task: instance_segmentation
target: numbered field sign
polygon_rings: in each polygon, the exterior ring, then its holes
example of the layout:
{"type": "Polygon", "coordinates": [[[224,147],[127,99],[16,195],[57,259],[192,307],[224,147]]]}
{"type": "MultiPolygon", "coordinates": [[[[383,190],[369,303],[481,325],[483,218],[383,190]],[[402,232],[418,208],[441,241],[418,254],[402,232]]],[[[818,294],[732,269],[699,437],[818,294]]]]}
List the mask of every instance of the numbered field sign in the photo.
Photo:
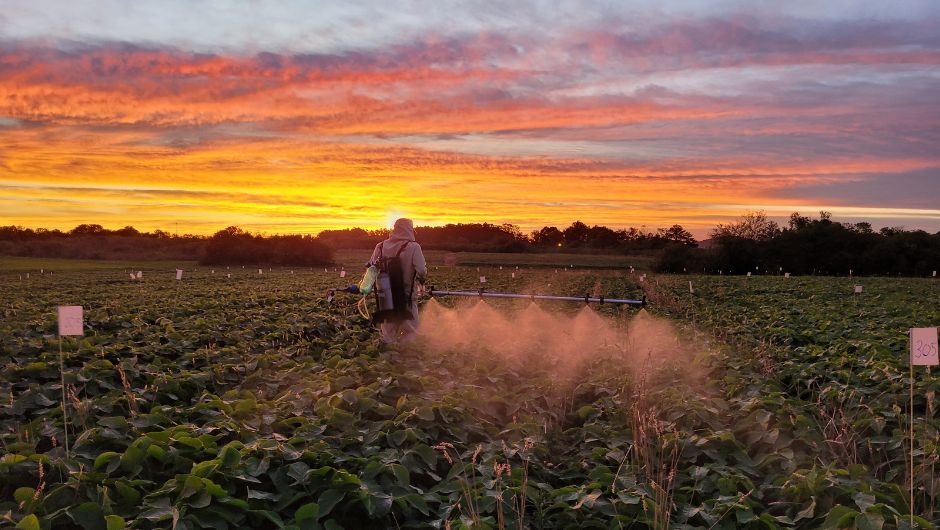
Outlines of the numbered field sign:
{"type": "Polygon", "coordinates": [[[176,269],[176,280],[181,280],[183,275],[183,270],[180,269],[176,269]]]}
{"type": "Polygon", "coordinates": [[[484,276],[480,276],[479,281],[480,279],[480,283],[486,283],[486,277],[484,276]]]}
{"type": "Polygon", "coordinates": [[[862,294],[863,292],[863,286],[861,285],[855,285],[854,288],[854,293],[857,294],[862,294]]]}
{"type": "Polygon", "coordinates": [[[514,279],[516,278],[515,272],[512,272],[511,274],[511,278],[514,279]]]}
{"type": "Polygon", "coordinates": [[[263,271],[260,267],[258,270],[258,274],[261,275],[263,274],[263,271]]]}
{"type": "Polygon", "coordinates": [[[59,336],[84,336],[83,323],[83,306],[58,306],[57,310],[58,316],[58,332],[59,336]]]}
{"type": "Polygon", "coordinates": [[[784,277],[787,278],[791,277],[789,272],[786,273],[784,273],[784,277]]]}
{"type": "Polygon", "coordinates": [[[689,284],[689,290],[690,294],[694,294],[693,283],[690,279],[689,284]]]}
{"type": "Polygon", "coordinates": [[[928,366],[940,364],[940,356],[938,356],[938,335],[936,326],[928,328],[912,328],[910,331],[911,364],[928,366]]]}
{"type": "Polygon", "coordinates": [[[345,270],[341,270],[339,276],[341,278],[345,278],[346,276],[346,272],[345,270]]]}
{"type": "Polygon", "coordinates": [[[752,275],[752,273],[751,272],[747,272],[747,277],[751,277],[752,275]]]}

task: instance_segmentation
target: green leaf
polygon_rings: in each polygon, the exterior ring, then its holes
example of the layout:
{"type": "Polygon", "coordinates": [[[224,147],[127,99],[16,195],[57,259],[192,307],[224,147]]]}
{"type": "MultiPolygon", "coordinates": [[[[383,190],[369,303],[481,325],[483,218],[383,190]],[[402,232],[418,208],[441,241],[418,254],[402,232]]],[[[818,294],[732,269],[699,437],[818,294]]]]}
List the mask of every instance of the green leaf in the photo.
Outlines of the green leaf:
{"type": "Polygon", "coordinates": [[[407,432],[404,430],[398,430],[388,435],[387,438],[390,444],[395,447],[400,447],[407,437],[407,432]]]}
{"type": "Polygon", "coordinates": [[[858,513],[857,511],[842,505],[835,505],[829,512],[820,529],[833,529],[844,528],[850,524],[858,513]]]}
{"type": "Polygon", "coordinates": [[[794,521],[798,521],[802,519],[813,518],[814,516],[816,504],[814,497],[807,506],[802,510],[796,514],[794,521]]]}
{"type": "Polygon", "coordinates": [[[140,469],[141,464],[146,456],[146,451],[136,445],[130,445],[125,451],[121,458],[120,464],[122,469],[128,472],[134,472],[140,469]]]}
{"type": "Polygon", "coordinates": [[[186,478],[179,498],[184,499],[193,495],[203,489],[205,486],[202,480],[198,477],[189,474],[186,478]]]}
{"type": "Polygon", "coordinates": [[[860,492],[854,495],[853,498],[860,511],[864,512],[870,507],[876,503],[876,499],[874,495],[866,493],[860,492]]]}
{"type": "Polygon", "coordinates": [[[366,497],[364,502],[368,513],[371,518],[375,519],[383,517],[390,511],[393,501],[392,496],[385,494],[380,493],[376,494],[368,494],[366,497]]]}
{"type": "Polygon", "coordinates": [[[106,526],[107,530],[124,530],[125,526],[125,521],[122,517],[115,515],[105,515],[106,526]]]}
{"type": "Polygon", "coordinates": [[[24,530],[40,530],[40,524],[37,516],[33,514],[29,514],[24,517],[20,520],[16,526],[17,529],[24,530]]]}
{"type": "Polygon", "coordinates": [[[322,494],[320,496],[318,500],[319,510],[318,518],[328,515],[339,502],[344,498],[345,494],[344,492],[333,489],[328,489],[322,494]]]}
{"type": "Polygon", "coordinates": [[[110,451],[101,453],[95,460],[94,463],[94,467],[96,470],[99,469],[115,458],[120,456],[120,454],[116,452],[110,451]]]}
{"type": "Polygon", "coordinates": [[[30,487],[20,487],[15,490],[14,495],[14,499],[19,503],[23,503],[31,500],[35,494],[35,490],[30,487]]]}
{"type": "Polygon", "coordinates": [[[234,468],[239,464],[241,457],[239,449],[232,445],[237,442],[232,442],[224,447],[220,452],[220,459],[223,467],[230,469],[234,468]]]}
{"type": "Polygon", "coordinates": [[[855,519],[855,528],[859,530],[881,530],[884,524],[884,518],[877,514],[865,513],[860,513],[855,519]]]}
{"type": "Polygon", "coordinates": [[[319,505],[315,502],[311,502],[301,506],[301,507],[296,510],[295,515],[295,520],[299,522],[312,519],[315,520],[319,517],[319,505]]]}
{"type": "Polygon", "coordinates": [[[101,508],[97,503],[87,502],[69,509],[68,514],[74,522],[86,530],[107,530],[105,520],[101,508]]]}

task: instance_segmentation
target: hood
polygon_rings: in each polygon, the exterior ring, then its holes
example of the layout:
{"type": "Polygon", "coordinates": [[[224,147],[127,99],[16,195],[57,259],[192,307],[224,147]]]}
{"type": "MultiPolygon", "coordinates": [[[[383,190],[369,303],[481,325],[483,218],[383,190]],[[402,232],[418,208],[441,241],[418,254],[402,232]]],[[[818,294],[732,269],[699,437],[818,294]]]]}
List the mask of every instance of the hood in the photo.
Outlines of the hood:
{"type": "Polygon", "coordinates": [[[402,243],[406,241],[415,241],[415,234],[412,220],[405,218],[401,218],[395,221],[394,227],[388,239],[389,243],[402,243]]]}

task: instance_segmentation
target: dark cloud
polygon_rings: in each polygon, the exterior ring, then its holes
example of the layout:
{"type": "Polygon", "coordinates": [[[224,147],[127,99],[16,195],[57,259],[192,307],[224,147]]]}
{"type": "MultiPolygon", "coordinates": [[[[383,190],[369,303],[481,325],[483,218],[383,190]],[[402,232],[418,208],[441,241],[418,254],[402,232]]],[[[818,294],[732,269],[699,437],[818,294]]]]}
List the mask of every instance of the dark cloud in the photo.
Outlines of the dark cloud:
{"type": "Polygon", "coordinates": [[[821,201],[827,204],[861,207],[885,208],[924,209],[937,211],[940,207],[938,200],[940,196],[940,165],[938,167],[916,171],[855,176],[845,177],[840,181],[824,183],[802,184],[779,190],[773,194],[777,197],[808,201],[821,201]]]}

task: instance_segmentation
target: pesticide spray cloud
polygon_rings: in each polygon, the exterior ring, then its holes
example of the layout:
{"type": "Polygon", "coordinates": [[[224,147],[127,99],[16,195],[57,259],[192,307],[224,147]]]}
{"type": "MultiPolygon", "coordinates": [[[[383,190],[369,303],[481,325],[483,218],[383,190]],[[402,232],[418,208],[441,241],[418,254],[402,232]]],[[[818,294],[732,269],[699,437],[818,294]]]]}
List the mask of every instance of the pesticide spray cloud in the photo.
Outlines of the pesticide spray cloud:
{"type": "Polygon", "coordinates": [[[467,355],[499,355],[509,362],[528,363],[538,362],[540,368],[552,368],[560,375],[570,374],[583,362],[602,358],[624,363],[628,368],[638,370],[646,363],[658,364],[689,357],[672,326],[668,321],[651,316],[644,310],[632,313],[620,320],[603,317],[587,305],[572,315],[557,311],[547,311],[534,302],[527,302],[523,307],[496,308],[483,300],[464,302],[450,309],[432,299],[422,307],[420,337],[423,350],[429,353],[455,353],[467,355]]]}

